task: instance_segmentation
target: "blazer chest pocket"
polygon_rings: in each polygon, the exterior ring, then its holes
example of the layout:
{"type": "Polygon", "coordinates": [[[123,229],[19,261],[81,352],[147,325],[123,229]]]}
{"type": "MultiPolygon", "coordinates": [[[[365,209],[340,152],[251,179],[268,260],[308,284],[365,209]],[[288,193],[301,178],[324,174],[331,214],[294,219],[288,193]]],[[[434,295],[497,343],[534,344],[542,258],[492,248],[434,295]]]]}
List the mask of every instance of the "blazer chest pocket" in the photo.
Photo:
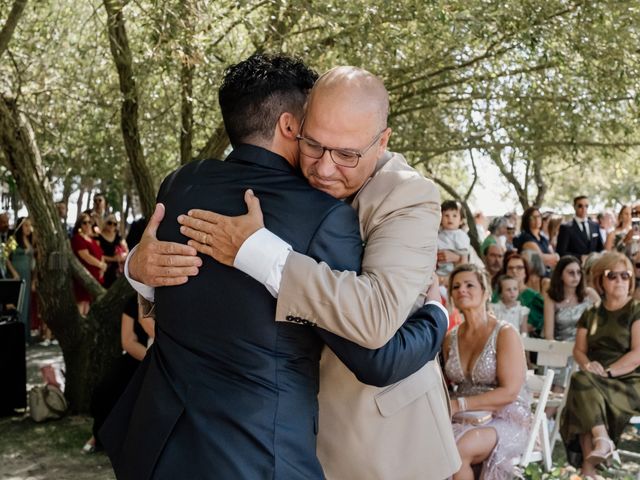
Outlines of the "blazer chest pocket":
{"type": "Polygon", "coordinates": [[[432,388],[442,386],[442,381],[439,372],[439,366],[434,362],[430,362],[418,371],[405,379],[388,387],[384,390],[375,395],[375,401],[380,414],[384,417],[390,417],[425,394],[432,388]]]}

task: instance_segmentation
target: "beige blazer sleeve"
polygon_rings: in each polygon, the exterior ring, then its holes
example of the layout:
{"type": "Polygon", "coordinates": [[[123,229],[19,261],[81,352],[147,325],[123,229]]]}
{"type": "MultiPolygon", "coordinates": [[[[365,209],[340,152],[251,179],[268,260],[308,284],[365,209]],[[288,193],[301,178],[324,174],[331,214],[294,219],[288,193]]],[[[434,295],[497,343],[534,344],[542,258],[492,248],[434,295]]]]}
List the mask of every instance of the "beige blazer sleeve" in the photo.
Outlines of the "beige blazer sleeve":
{"type": "Polygon", "coordinates": [[[387,343],[417,305],[424,303],[424,294],[435,268],[437,249],[437,234],[440,221],[440,197],[436,186],[407,165],[402,156],[394,154],[393,158],[384,165],[359,192],[353,204],[358,211],[365,247],[361,275],[351,272],[332,271],[327,265],[295,252],[291,253],[285,265],[277,304],[276,321],[300,322],[305,320],[367,348],[378,348],[387,343]]]}

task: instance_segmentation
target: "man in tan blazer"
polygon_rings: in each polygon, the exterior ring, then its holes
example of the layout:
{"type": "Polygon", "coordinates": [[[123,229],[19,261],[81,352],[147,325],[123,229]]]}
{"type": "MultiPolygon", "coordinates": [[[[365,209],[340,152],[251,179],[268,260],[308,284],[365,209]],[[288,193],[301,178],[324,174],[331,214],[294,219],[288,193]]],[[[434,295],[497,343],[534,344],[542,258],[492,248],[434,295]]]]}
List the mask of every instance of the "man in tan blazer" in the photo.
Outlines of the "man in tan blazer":
{"type": "MultiPolygon", "coordinates": [[[[197,241],[191,243],[200,251],[230,265],[234,265],[263,283],[278,299],[276,320],[316,325],[369,348],[379,348],[391,338],[410,313],[425,302],[424,295],[435,267],[440,201],[436,187],[408,165],[402,156],[385,150],[391,131],[387,128],[388,96],[381,81],[368,72],[351,67],[341,67],[332,70],[319,79],[310,96],[306,118],[299,137],[301,169],[312,185],[335,197],[347,199],[358,212],[362,237],[366,245],[360,277],[353,272],[333,272],[326,265],[294,252],[282,241],[263,228],[258,199],[248,194],[249,214],[233,219],[195,210],[194,217],[183,219],[184,233],[197,241]],[[374,141],[363,150],[353,166],[341,165],[346,149],[329,148],[324,145],[365,145],[374,136],[374,141]],[[380,148],[380,155],[365,158],[366,148],[380,148]]],[[[439,366],[432,361],[410,377],[387,388],[377,388],[360,383],[329,349],[325,348],[321,361],[318,456],[328,479],[442,479],[458,470],[460,462],[450,424],[448,402],[439,366]]]]}

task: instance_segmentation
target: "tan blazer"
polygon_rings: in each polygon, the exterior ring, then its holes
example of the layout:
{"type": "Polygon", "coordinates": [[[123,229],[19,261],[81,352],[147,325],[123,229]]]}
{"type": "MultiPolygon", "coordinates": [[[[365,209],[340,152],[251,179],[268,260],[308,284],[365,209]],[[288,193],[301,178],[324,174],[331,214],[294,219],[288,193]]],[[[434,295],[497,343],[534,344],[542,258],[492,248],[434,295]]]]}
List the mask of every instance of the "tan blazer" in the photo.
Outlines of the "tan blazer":
{"type": "MultiPolygon", "coordinates": [[[[278,299],[277,320],[286,322],[288,317],[303,318],[368,348],[378,348],[389,340],[413,310],[424,303],[424,292],[435,267],[440,210],[440,198],[436,187],[408,165],[401,155],[388,152],[380,159],[375,173],[354,198],[353,205],[358,211],[362,237],[366,244],[360,277],[351,272],[332,272],[328,266],[296,253],[290,255],[285,266],[278,299]]],[[[432,361],[410,377],[387,388],[370,387],[361,383],[326,347],[322,354],[320,373],[318,456],[328,480],[376,480],[443,479],[460,469],[460,460],[451,428],[448,399],[439,365],[432,361]]]]}

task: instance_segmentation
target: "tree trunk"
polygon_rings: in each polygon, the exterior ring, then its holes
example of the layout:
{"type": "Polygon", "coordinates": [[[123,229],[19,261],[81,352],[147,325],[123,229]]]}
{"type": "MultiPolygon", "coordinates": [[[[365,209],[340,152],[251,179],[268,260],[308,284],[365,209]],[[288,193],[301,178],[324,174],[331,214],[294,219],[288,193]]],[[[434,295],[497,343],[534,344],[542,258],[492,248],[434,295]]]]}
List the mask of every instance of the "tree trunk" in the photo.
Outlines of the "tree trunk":
{"type": "Polygon", "coordinates": [[[182,26],[183,30],[181,67],[180,74],[181,98],[181,119],[180,142],[180,159],[182,165],[191,162],[193,155],[193,149],[192,145],[193,137],[193,82],[195,71],[195,62],[193,56],[193,49],[192,42],[194,6],[191,0],[183,0],[182,5],[182,26]]]}
{"type": "Polygon", "coordinates": [[[26,204],[37,235],[36,249],[38,289],[37,293],[44,319],[60,342],[65,362],[66,387],[65,393],[73,412],[87,412],[93,388],[119,352],[119,323],[126,296],[132,292],[126,280],[117,282],[107,293],[80,264],[71,251],[68,240],[54,205],[52,192],[31,127],[12,100],[0,96],[0,146],[3,150],[5,163],[16,182],[19,192],[26,204]],[[80,316],[72,292],[71,272],[76,272],[90,292],[98,298],[87,317],[80,316]]]}
{"type": "Polygon", "coordinates": [[[6,51],[15,29],[27,3],[27,0],[15,0],[9,15],[0,32],[0,58],[3,54],[6,51]]]}
{"type": "Polygon", "coordinates": [[[148,219],[153,212],[155,201],[155,189],[153,185],[151,173],[146,163],[140,137],[140,133],[138,125],[138,114],[139,98],[132,65],[132,58],[122,10],[123,2],[116,0],[103,0],[108,16],[107,23],[109,40],[112,56],[118,72],[120,90],[123,96],[121,111],[121,126],[125,147],[141,203],[143,213],[148,219]]]}

